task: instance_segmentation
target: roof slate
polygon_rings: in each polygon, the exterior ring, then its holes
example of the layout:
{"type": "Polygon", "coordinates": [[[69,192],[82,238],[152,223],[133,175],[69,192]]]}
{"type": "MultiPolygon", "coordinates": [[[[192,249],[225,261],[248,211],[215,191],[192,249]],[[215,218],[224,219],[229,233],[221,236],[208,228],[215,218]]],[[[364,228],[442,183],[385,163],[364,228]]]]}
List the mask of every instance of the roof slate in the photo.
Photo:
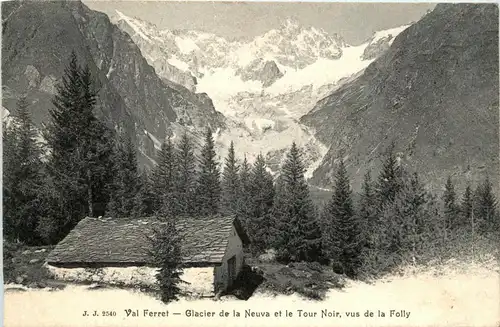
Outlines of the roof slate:
{"type": "MultiPolygon", "coordinates": [[[[98,218],[86,217],[78,223],[76,227],[59,243],[49,255],[46,260],[48,264],[62,264],[66,263],[77,264],[99,263],[114,264],[147,264],[148,260],[153,226],[157,226],[164,223],[153,217],[141,218],[98,218]]],[[[183,261],[187,264],[212,264],[216,265],[221,263],[227,246],[235,218],[230,216],[216,216],[207,218],[178,218],[176,228],[183,237],[182,246],[183,261]]]]}

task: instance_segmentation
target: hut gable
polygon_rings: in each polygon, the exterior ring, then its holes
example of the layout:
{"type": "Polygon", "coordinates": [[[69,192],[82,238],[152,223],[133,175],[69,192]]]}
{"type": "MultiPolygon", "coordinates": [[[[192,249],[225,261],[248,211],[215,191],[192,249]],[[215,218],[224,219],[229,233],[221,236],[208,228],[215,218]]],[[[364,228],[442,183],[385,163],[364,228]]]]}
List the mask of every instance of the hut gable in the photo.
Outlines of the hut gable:
{"type": "MultiPolygon", "coordinates": [[[[57,245],[47,258],[47,263],[54,266],[81,267],[143,266],[149,264],[149,253],[153,226],[160,226],[165,223],[153,217],[145,218],[98,218],[86,217],[78,223],[76,227],[57,245]]],[[[247,239],[235,217],[229,216],[225,217],[217,216],[198,219],[190,218],[177,218],[177,230],[182,236],[182,243],[183,261],[186,266],[197,267],[221,265],[233,228],[237,230],[243,240],[247,239]]]]}

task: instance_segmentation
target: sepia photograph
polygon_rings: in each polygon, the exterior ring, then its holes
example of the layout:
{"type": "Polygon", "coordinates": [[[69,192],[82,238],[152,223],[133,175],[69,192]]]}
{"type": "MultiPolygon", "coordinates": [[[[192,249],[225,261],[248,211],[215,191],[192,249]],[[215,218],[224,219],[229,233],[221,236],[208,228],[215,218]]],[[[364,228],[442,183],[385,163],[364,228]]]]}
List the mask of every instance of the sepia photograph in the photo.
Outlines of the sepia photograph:
{"type": "Polygon", "coordinates": [[[230,1],[13,0],[1,2],[2,195],[3,325],[8,327],[139,326],[469,326],[500,327],[500,258],[499,11],[497,3],[230,1]]]}

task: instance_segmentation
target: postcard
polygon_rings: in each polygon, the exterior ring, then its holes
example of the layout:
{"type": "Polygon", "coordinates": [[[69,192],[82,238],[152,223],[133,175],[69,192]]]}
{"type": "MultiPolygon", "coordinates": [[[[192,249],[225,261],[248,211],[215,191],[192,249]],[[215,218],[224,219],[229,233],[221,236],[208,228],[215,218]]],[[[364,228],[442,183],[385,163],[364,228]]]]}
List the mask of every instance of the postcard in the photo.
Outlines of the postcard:
{"type": "Polygon", "coordinates": [[[11,326],[446,326],[500,326],[499,89],[498,5],[494,3],[271,2],[183,1],[26,1],[2,1],[2,185],[4,326],[11,326]]]}

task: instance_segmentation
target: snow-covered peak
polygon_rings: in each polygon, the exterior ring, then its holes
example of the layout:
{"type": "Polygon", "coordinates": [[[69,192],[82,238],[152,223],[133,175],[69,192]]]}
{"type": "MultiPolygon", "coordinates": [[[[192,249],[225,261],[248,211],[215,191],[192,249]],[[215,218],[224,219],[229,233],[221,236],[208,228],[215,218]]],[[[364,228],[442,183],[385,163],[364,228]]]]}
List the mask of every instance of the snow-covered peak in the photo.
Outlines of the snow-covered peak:
{"type": "Polygon", "coordinates": [[[388,39],[389,40],[389,44],[392,44],[392,42],[397,35],[410,26],[411,25],[405,25],[401,26],[376,32],[373,35],[369,42],[370,43],[374,43],[384,39],[388,39]]]}
{"type": "MultiPolygon", "coordinates": [[[[134,39],[145,56],[158,72],[165,72],[163,77],[168,78],[172,73],[172,69],[165,69],[167,64],[197,79],[196,92],[205,92],[215,88],[229,96],[237,92],[247,91],[280,94],[297,91],[308,85],[312,85],[315,89],[327,85],[335,84],[341,80],[359,72],[388,48],[396,36],[408,26],[401,26],[374,33],[365,44],[358,46],[349,46],[339,35],[327,32],[321,28],[303,25],[295,18],[288,18],[282,21],[280,25],[248,41],[233,41],[208,32],[192,30],[160,30],[154,25],[125,15],[117,11],[116,24],[130,34],[136,35],[134,39]],[[269,63],[269,69],[263,69],[264,63],[269,63]],[[148,44],[155,44],[154,48],[148,44]]],[[[187,81],[191,89],[193,84],[190,79],[183,79],[179,77],[176,81],[187,81]]]]}
{"type": "MultiPolygon", "coordinates": [[[[131,18],[127,16],[118,10],[115,10],[116,14],[117,15],[113,17],[116,23],[117,22],[122,21],[126,23],[132,30],[132,31],[140,36],[145,40],[149,42],[153,41],[143,32],[143,30],[147,30],[148,28],[148,23],[145,22],[137,19],[131,18]]],[[[149,30],[151,30],[150,26],[149,30]]]]}
{"type": "Polygon", "coordinates": [[[295,34],[299,33],[302,28],[301,24],[300,23],[297,19],[290,17],[282,21],[278,29],[280,31],[284,34],[286,33],[291,34],[295,34]]]}
{"type": "Polygon", "coordinates": [[[159,44],[164,50],[166,58],[172,59],[171,64],[184,71],[187,67],[193,75],[198,77],[214,69],[229,67],[236,69],[244,67],[257,59],[263,59],[267,61],[274,61],[280,67],[284,66],[301,69],[313,63],[319,59],[337,59],[341,57],[344,41],[337,35],[330,35],[323,30],[313,27],[304,27],[296,19],[290,18],[284,20],[280,26],[254,38],[248,42],[230,41],[225,38],[207,32],[195,31],[160,30],[154,25],[126,15],[116,10],[116,15],[112,16],[112,21],[125,31],[133,36],[139,37],[146,42],[159,44]]]}
{"type": "Polygon", "coordinates": [[[262,58],[267,60],[274,61],[279,65],[291,67],[295,69],[300,69],[309,65],[322,58],[331,59],[339,59],[342,55],[342,48],[344,44],[342,38],[335,34],[331,35],[321,29],[301,26],[298,21],[291,19],[287,19],[277,29],[273,29],[262,35],[257,37],[249,43],[244,45],[240,48],[238,57],[240,65],[244,65],[249,63],[256,58],[262,58]]]}
{"type": "Polygon", "coordinates": [[[385,51],[390,47],[396,36],[410,26],[408,24],[403,26],[397,27],[389,29],[376,32],[368,41],[363,54],[362,57],[365,60],[370,60],[375,58],[385,51]]]}

